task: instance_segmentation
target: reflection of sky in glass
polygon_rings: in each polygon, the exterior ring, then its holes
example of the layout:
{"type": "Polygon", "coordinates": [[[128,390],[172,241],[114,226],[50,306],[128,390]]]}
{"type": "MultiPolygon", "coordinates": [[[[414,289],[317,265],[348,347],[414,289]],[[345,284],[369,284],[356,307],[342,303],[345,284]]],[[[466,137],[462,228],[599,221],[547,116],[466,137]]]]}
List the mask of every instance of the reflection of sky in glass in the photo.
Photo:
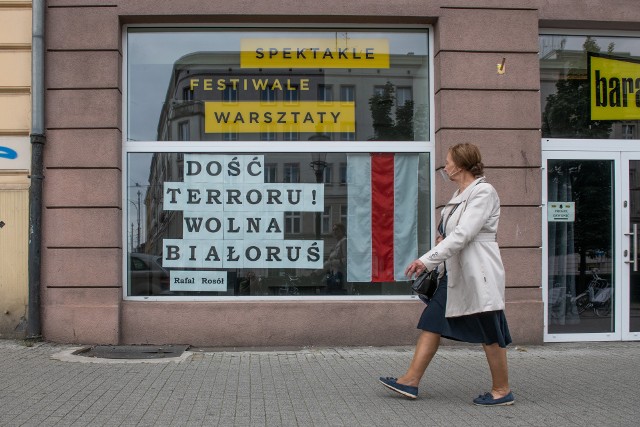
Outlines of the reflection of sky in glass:
{"type": "Polygon", "coordinates": [[[137,30],[131,29],[128,35],[128,58],[129,64],[167,64],[172,66],[175,61],[186,54],[199,51],[236,52],[240,51],[240,40],[246,38],[289,38],[297,40],[308,38],[323,38],[336,37],[340,39],[349,38],[384,38],[389,40],[390,54],[405,54],[412,52],[416,55],[427,55],[427,39],[425,33],[389,32],[360,32],[356,31],[340,32],[254,32],[247,30],[239,32],[205,31],[200,32],[188,31],[157,32],[141,29],[137,30]]]}
{"type": "MultiPolygon", "coordinates": [[[[583,45],[587,38],[586,36],[550,35],[541,35],[539,41],[539,53],[540,57],[544,57],[552,50],[560,50],[581,52],[583,49],[583,45]]],[[[626,56],[640,57],[640,38],[599,36],[591,36],[591,38],[600,48],[602,53],[606,53],[609,45],[613,42],[614,48],[613,54],[618,54],[626,56]]]]}
{"type": "Polygon", "coordinates": [[[411,53],[417,56],[428,56],[427,32],[393,31],[376,32],[366,31],[291,31],[287,32],[273,31],[253,31],[249,29],[234,31],[183,29],[155,29],[135,28],[129,29],[127,42],[128,114],[128,140],[155,140],[158,119],[166,94],[166,88],[170,78],[174,63],[183,56],[192,53],[202,51],[225,53],[239,53],[241,39],[250,38],[290,38],[297,41],[307,38],[383,38],[389,41],[390,55],[405,55],[411,53]],[[131,122],[133,115],[135,122],[131,122]]]}
{"type": "Polygon", "coordinates": [[[127,155],[128,169],[128,193],[129,199],[132,199],[132,194],[135,194],[137,184],[143,186],[143,190],[145,193],[149,183],[149,167],[154,153],[136,153],[127,155]]]}

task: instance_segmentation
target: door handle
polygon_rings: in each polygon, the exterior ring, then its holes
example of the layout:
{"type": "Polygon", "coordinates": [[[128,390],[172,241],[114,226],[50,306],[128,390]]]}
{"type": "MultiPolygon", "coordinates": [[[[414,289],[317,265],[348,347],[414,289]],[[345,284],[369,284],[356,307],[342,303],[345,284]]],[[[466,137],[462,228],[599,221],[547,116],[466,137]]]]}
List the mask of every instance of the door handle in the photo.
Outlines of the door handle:
{"type": "Polygon", "coordinates": [[[632,260],[626,261],[624,262],[628,264],[633,264],[633,271],[636,272],[638,271],[638,239],[637,224],[632,224],[632,233],[625,233],[626,236],[631,236],[632,240],[631,245],[633,249],[632,260]]]}

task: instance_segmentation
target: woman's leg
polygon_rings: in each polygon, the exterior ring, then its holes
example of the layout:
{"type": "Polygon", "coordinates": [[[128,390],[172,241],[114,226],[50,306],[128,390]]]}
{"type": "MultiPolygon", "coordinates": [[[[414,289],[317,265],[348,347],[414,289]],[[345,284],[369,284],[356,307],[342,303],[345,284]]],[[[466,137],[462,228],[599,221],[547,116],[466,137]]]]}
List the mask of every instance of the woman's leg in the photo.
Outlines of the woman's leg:
{"type": "Polygon", "coordinates": [[[492,378],[492,388],[491,393],[495,399],[506,396],[510,391],[508,376],[507,353],[506,348],[502,348],[496,343],[489,345],[483,344],[483,346],[489,366],[492,378]]]}
{"type": "Polygon", "coordinates": [[[411,363],[407,371],[403,376],[398,378],[397,381],[399,384],[417,387],[428,366],[438,349],[440,342],[440,335],[429,331],[422,331],[418,339],[411,363]]]}

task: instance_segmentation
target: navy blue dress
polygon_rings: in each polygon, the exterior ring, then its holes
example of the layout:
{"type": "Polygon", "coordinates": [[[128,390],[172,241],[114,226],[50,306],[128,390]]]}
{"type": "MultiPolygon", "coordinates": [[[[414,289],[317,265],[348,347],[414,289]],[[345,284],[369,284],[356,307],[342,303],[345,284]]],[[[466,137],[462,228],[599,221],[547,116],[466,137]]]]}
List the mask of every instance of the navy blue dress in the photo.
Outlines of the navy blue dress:
{"type": "Polygon", "coordinates": [[[447,296],[447,274],[440,279],[436,292],[425,308],[418,323],[417,328],[439,334],[443,337],[461,342],[491,344],[498,343],[500,347],[504,348],[512,342],[505,315],[503,310],[484,312],[464,316],[445,318],[445,311],[447,296]]]}

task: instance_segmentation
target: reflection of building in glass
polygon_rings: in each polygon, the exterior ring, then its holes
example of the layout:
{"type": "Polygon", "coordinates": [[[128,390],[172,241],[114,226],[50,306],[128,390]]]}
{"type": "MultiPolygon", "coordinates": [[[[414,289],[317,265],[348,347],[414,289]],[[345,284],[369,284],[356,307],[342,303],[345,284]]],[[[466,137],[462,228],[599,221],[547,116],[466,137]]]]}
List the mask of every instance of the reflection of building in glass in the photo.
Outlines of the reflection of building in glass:
{"type": "Polygon", "coordinates": [[[415,102],[414,115],[417,122],[415,139],[426,139],[428,133],[426,112],[428,88],[426,57],[414,55],[391,55],[391,66],[387,69],[306,69],[272,70],[240,69],[237,55],[208,52],[197,52],[183,57],[175,62],[158,126],[158,140],[218,140],[307,140],[315,133],[297,131],[294,124],[285,132],[271,132],[267,130],[258,133],[237,132],[205,133],[205,122],[204,101],[239,103],[249,101],[264,103],[265,107],[276,101],[290,103],[308,101],[331,102],[355,102],[356,132],[349,130],[327,133],[331,140],[366,140],[374,138],[373,121],[369,103],[372,96],[389,82],[393,85],[395,92],[393,102],[396,107],[402,107],[408,102],[415,102]],[[415,99],[419,94],[423,99],[415,99]],[[192,86],[192,80],[198,82],[192,86]]]}
{"type": "MultiPolygon", "coordinates": [[[[598,124],[586,124],[589,129],[582,133],[573,125],[556,122],[552,124],[546,114],[550,100],[563,105],[562,109],[566,112],[566,121],[578,122],[577,115],[589,114],[590,94],[587,65],[587,50],[565,49],[568,36],[542,36],[540,43],[540,85],[543,137],[558,137],[579,138],[583,137],[617,139],[634,139],[638,137],[638,125],[640,121],[610,121],[590,122],[586,118],[582,122],[598,124]],[[565,126],[574,130],[573,135],[561,130],[565,126]],[[567,106],[571,106],[576,112],[567,111],[567,106]],[[597,127],[602,128],[603,132],[595,133],[597,127]]],[[[606,45],[598,46],[600,42],[597,38],[575,37],[586,42],[590,41],[604,53],[606,45]]],[[[613,56],[640,59],[632,56],[630,52],[620,52],[612,51],[613,56]]],[[[607,39],[601,43],[608,43],[611,39],[607,39]]]]}
{"type": "MultiPolygon", "coordinates": [[[[418,118],[427,111],[426,98],[415,101],[414,94],[428,94],[426,57],[413,55],[392,55],[390,69],[304,69],[274,70],[240,69],[238,55],[208,52],[197,52],[183,57],[175,63],[157,128],[158,140],[184,141],[211,140],[307,141],[318,146],[318,151],[322,151],[322,140],[366,140],[375,138],[374,119],[370,103],[374,94],[382,95],[392,87],[394,98],[383,100],[399,107],[408,106],[421,110],[416,116],[416,128],[425,134],[415,138],[426,138],[428,117],[418,118]],[[351,102],[355,104],[355,133],[348,130],[328,133],[318,132],[301,132],[293,125],[288,125],[283,132],[270,131],[246,133],[239,126],[235,132],[205,133],[205,101],[213,101],[237,104],[250,101],[263,104],[267,109],[273,102],[296,103],[307,101],[340,103],[351,102]]],[[[312,167],[314,161],[309,153],[266,153],[264,169],[266,182],[324,183],[324,212],[284,212],[283,225],[286,239],[325,239],[325,259],[336,242],[332,233],[333,225],[339,223],[346,225],[347,210],[346,153],[327,153],[323,162],[323,170],[319,172],[312,167]]],[[[149,179],[150,183],[149,192],[146,198],[149,236],[148,252],[162,254],[162,239],[182,237],[182,212],[163,211],[163,183],[167,181],[182,181],[182,157],[175,153],[155,153],[153,158],[149,179]]],[[[393,120],[394,109],[390,109],[390,119],[393,120]]]]}
{"type": "Polygon", "coordinates": [[[183,169],[183,153],[155,153],[152,158],[149,175],[149,186],[145,198],[147,239],[145,252],[157,255],[162,255],[162,243],[163,239],[182,235],[182,211],[176,211],[164,210],[163,203],[163,190],[164,182],[175,182],[182,181],[183,169]]]}
{"type": "MultiPolygon", "coordinates": [[[[150,168],[148,189],[144,199],[146,218],[147,240],[145,244],[145,252],[161,256],[163,248],[163,239],[179,239],[183,237],[183,211],[164,210],[163,201],[164,182],[183,182],[184,153],[153,153],[150,168]]],[[[283,212],[281,225],[286,239],[313,240],[317,238],[325,241],[325,252],[328,252],[335,243],[332,233],[332,225],[341,222],[346,225],[347,188],[344,179],[337,175],[323,174],[324,180],[324,200],[325,214],[312,212],[283,212]],[[322,227],[319,236],[315,218],[322,218],[322,227]]],[[[265,182],[317,183],[315,171],[309,166],[313,156],[309,153],[275,153],[265,155],[264,172],[265,182]]],[[[346,153],[327,153],[326,158],[326,170],[346,170],[346,153]]]]}

